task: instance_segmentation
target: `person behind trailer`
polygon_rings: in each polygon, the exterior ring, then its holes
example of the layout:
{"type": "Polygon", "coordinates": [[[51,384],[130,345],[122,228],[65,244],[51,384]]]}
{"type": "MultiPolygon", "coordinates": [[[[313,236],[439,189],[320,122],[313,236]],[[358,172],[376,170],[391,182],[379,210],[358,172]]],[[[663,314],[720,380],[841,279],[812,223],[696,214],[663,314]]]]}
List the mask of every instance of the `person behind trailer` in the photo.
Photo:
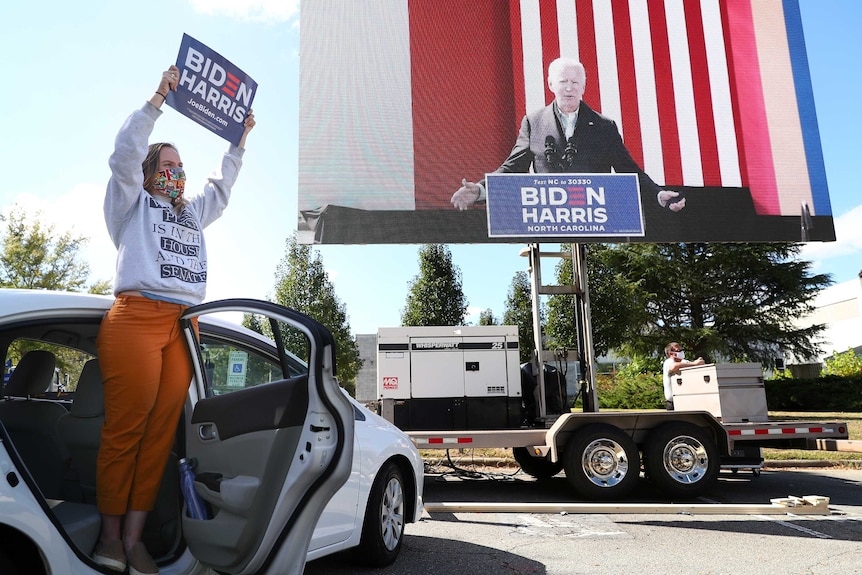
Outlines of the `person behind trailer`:
{"type": "Polygon", "coordinates": [[[669,342],[664,349],[666,358],[663,364],[663,384],[666,403],[666,409],[671,412],[674,408],[672,386],[672,375],[679,375],[681,367],[682,368],[704,365],[704,359],[700,357],[693,361],[689,361],[685,360],[684,350],[678,342],[669,342]]]}
{"type": "Polygon", "coordinates": [[[255,124],[251,109],[244,120],[244,130],[238,145],[231,144],[218,169],[209,179],[202,194],[184,197],[185,175],[179,153],[171,143],[147,143],[169,91],[178,89],[179,69],[171,65],[161,76],[157,90],[143,106],[131,114],[118,133],[109,163],[111,172],[103,209],[109,234],[118,251],[117,270],[114,284],[115,302],[102,321],[97,341],[105,395],[105,417],[98,456],[96,486],[98,507],[102,518],[101,532],[92,560],[104,568],[136,575],[156,575],[160,570],[141,540],[147,514],[153,508],[193,373],[188,350],[177,321],[185,310],[204,301],[206,285],[207,253],[202,230],[222,215],[241,166],[246,137],[255,124]]]}

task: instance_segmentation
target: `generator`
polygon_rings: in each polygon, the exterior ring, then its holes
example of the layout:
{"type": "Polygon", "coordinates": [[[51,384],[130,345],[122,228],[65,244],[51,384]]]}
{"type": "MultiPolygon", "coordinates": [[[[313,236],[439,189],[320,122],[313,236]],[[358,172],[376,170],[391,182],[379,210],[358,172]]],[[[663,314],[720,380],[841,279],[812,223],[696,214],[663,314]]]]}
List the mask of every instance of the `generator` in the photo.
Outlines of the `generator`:
{"type": "Polygon", "coordinates": [[[503,429],[521,427],[524,418],[523,409],[517,326],[424,326],[379,328],[377,336],[377,390],[381,415],[403,430],[503,429]]]}

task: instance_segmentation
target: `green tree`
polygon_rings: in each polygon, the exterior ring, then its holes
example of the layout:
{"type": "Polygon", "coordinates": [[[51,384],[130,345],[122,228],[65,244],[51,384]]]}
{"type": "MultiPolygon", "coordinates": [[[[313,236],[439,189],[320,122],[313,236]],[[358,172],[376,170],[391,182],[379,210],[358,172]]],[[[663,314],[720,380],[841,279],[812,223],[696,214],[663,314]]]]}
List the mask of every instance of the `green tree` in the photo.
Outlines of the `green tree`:
{"type": "Polygon", "coordinates": [[[490,308],[488,308],[480,312],[479,323],[480,326],[490,326],[499,325],[499,322],[495,316],[490,308]]]}
{"type": "MultiPolygon", "coordinates": [[[[503,318],[503,325],[514,325],[518,327],[519,349],[519,356],[521,363],[529,362],[535,349],[533,326],[533,315],[532,308],[531,287],[527,272],[519,271],[514,275],[507,294],[506,303],[506,308],[503,318]]],[[[544,323],[544,310],[540,308],[541,323],[544,323]]]]}
{"type": "Polygon", "coordinates": [[[442,244],[430,244],[419,248],[419,257],[420,271],[411,282],[405,308],[402,310],[401,321],[403,326],[450,326],[464,325],[467,306],[467,301],[463,292],[460,268],[453,264],[451,253],[448,247],[442,244]]]}
{"type": "Polygon", "coordinates": [[[624,244],[591,248],[588,258],[592,320],[597,352],[618,349],[630,356],[660,354],[668,341],[680,341],[692,357],[702,356],[710,360],[753,361],[772,368],[775,357],[786,354],[798,357],[813,357],[821,351],[816,337],[824,330],[822,324],[800,329],[793,322],[813,310],[814,295],[833,282],[827,274],[810,274],[810,262],[798,260],[801,244],[791,243],[691,243],[687,244],[624,244]]]}
{"type": "MultiPolygon", "coordinates": [[[[594,353],[599,357],[627,341],[637,329],[632,327],[649,322],[647,299],[640,289],[641,278],[629,278],[618,269],[604,264],[603,253],[613,248],[599,244],[592,244],[587,247],[587,271],[594,353]]],[[[551,295],[548,304],[547,334],[550,348],[579,349],[577,330],[575,295],[551,295]]],[[[558,285],[573,285],[573,261],[571,257],[561,258],[556,267],[556,280],[558,285]]],[[[572,244],[562,244],[559,251],[571,253],[572,244]]]]}
{"type": "MultiPolygon", "coordinates": [[[[548,300],[548,315],[545,329],[547,338],[547,347],[551,349],[579,349],[578,340],[575,296],[567,294],[551,295],[548,300]]],[[[573,285],[573,261],[570,256],[560,259],[556,267],[557,285],[573,285]]],[[[571,254],[572,244],[563,244],[560,251],[571,254]]]]}
{"type": "Polygon", "coordinates": [[[247,328],[258,333],[263,334],[268,334],[265,330],[260,316],[255,314],[244,313],[243,316],[242,325],[247,328]]]}
{"type": "MultiPolygon", "coordinates": [[[[335,294],[333,285],[329,280],[325,271],[320,254],[312,251],[311,245],[298,245],[295,234],[287,240],[286,253],[277,268],[274,301],[308,315],[328,328],[332,334],[336,344],[336,366],[340,383],[351,393],[354,393],[356,376],[361,365],[358,347],[351,334],[349,322],[344,305],[335,294]]],[[[307,358],[307,340],[300,333],[293,333],[287,336],[289,349],[299,357],[307,358]]],[[[250,319],[247,327],[254,329],[261,326],[250,319]]]]}
{"type": "Polygon", "coordinates": [[[108,295],[112,294],[113,289],[111,281],[107,280],[98,280],[88,288],[88,293],[93,294],[108,295]]]}
{"type": "Polygon", "coordinates": [[[87,242],[89,238],[74,235],[69,231],[58,233],[53,226],[46,226],[39,222],[41,214],[37,212],[30,223],[22,208],[15,205],[7,217],[0,214],[0,220],[6,224],[0,245],[0,287],[53,290],[84,291],[89,273],[89,264],[81,259],[81,250],[87,242]]]}

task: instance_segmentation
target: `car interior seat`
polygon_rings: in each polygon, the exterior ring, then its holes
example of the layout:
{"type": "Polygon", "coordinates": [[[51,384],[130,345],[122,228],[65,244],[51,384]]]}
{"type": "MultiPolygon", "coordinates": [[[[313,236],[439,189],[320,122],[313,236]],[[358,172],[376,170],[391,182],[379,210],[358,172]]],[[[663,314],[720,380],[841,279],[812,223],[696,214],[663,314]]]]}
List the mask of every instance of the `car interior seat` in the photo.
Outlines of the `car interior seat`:
{"type": "Polygon", "coordinates": [[[102,375],[97,359],[90,359],[84,366],[78,380],[70,410],[57,421],[57,429],[71,458],[71,462],[81,488],[82,502],[96,504],[96,467],[101,438],[102,426],[105,416],[103,385],[102,375]]]}
{"type": "Polygon", "coordinates": [[[49,499],[63,499],[62,490],[69,458],[68,453],[58,434],[56,424],[67,412],[66,408],[58,402],[31,398],[48,390],[53,380],[56,361],[54,354],[44,350],[31,350],[22,357],[4,388],[4,398],[0,405],[0,420],[6,429],[18,453],[44,496],[49,499]]]}

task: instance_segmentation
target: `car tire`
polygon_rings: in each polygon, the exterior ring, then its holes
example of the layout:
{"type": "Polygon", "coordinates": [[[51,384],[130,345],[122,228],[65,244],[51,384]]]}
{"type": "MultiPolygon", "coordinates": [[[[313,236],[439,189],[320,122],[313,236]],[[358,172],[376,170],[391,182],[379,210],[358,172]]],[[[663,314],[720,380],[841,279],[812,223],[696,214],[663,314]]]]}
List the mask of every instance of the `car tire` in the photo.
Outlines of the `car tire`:
{"type": "Polygon", "coordinates": [[[550,455],[543,457],[535,457],[530,454],[525,447],[517,447],[513,449],[513,456],[515,460],[524,472],[533,477],[540,480],[550,479],[559,473],[563,468],[563,463],[561,459],[556,462],[550,462],[550,455]]]}
{"type": "Polygon", "coordinates": [[[403,541],[405,517],[405,496],[404,483],[398,467],[392,462],[388,462],[380,469],[370,492],[363,525],[360,543],[355,552],[356,559],[366,566],[383,567],[392,564],[399,554],[403,541]]]}

